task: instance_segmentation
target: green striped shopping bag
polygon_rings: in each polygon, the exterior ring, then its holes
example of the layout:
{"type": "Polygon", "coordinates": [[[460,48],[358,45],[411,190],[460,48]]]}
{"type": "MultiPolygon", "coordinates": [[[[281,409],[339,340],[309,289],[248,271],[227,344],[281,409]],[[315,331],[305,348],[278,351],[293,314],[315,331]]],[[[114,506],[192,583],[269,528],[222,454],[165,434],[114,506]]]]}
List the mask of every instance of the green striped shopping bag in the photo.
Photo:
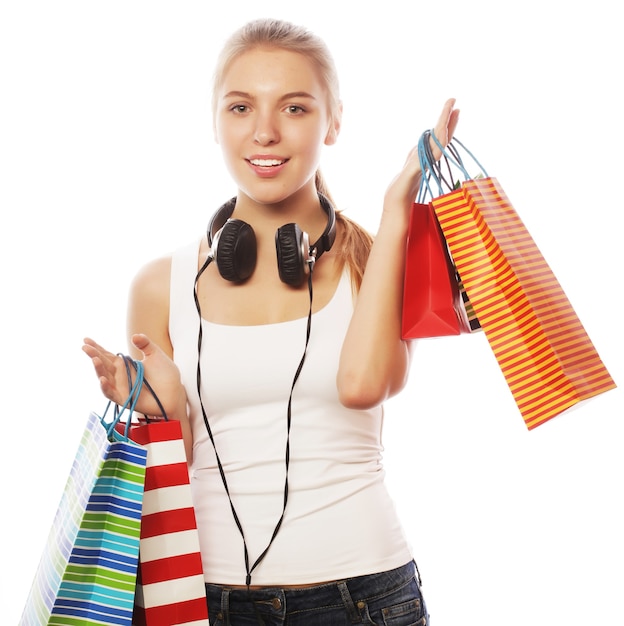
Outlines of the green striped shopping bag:
{"type": "Polygon", "coordinates": [[[89,417],[43,552],[19,625],[26,626],[131,625],[137,573],[141,517],[147,452],[146,448],[131,441],[125,433],[116,432],[115,427],[126,409],[131,413],[143,383],[142,363],[140,372],[125,404],[115,409],[112,422],[91,412],[89,417]]]}

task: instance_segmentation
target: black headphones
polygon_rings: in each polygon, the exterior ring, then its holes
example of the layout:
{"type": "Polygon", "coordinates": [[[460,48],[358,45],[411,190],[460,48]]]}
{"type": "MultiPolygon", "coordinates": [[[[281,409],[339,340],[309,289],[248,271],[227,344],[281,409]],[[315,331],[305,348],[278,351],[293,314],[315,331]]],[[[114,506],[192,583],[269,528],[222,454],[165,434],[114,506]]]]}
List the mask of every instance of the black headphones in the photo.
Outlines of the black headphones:
{"type": "MultiPolygon", "coordinates": [[[[253,228],[247,223],[238,219],[230,219],[236,205],[236,198],[232,198],[218,209],[209,222],[207,232],[208,242],[210,249],[209,256],[215,263],[222,277],[227,280],[235,282],[242,282],[248,279],[256,267],[257,244],[253,228]]],[[[335,210],[327,198],[319,193],[320,203],[328,218],[324,232],[314,244],[310,245],[308,235],[296,223],[289,223],[277,229],[275,238],[279,276],[282,282],[295,287],[301,284],[313,265],[323,254],[331,249],[336,237],[336,225],[335,210]]]]}

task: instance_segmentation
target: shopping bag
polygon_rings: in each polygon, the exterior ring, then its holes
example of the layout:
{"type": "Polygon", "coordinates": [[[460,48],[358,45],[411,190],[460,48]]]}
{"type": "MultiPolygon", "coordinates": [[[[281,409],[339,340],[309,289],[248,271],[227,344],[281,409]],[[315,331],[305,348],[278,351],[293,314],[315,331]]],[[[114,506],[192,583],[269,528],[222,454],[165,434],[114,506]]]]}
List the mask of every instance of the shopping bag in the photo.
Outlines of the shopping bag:
{"type": "Polygon", "coordinates": [[[469,332],[479,327],[476,316],[472,315],[472,321],[468,315],[469,299],[463,297],[460,279],[434,211],[430,202],[415,202],[412,207],[409,225],[404,276],[402,316],[402,339],[446,336],[469,332]]]}
{"type": "MultiPolygon", "coordinates": [[[[167,626],[187,624],[208,626],[208,613],[199,540],[180,423],[174,420],[142,421],[130,425],[129,438],[147,449],[147,466],[140,538],[139,566],[133,623],[139,626],[167,626]]],[[[121,424],[117,427],[122,430],[125,425],[121,424]]]]}
{"type": "Polygon", "coordinates": [[[430,145],[428,133],[424,133],[419,140],[418,155],[423,175],[416,202],[412,206],[407,240],[403,292],[402,319],[402,339],[445,336],[474,332],[481,329],[479,321],[461,279],[430,201],[433,195],[429,182],[432,176],[441,189],[443,183],[451,190],[453,188],[443,173],[440,162],[434,160],[430,145]]]}
{"type": "Polygon", "coordinates": [[[142,370],[123,407],[117,407],[111,420],[107,421],[108,408],[101,417],[92,412],[89,416],[20,620],[20,626],[53,626],[104,625],[131,626],[138,561],[140,521],[143,496],[147,450],[142,446],[129,440],[126,434],[114,430],[116,423],[130,408],[140,392],[142,370]]]}
{"type": "MultiPolygon", "coordinates": [[[[133,622],[137,626],[170,626],[177,625],[208,626],[208,610],[200,547],[186,457],[180,422],[168,419],[161,404],[162,420],[144,417],[127,424],[121,422],[115,427],[121,432],[127,432],[130,439],[147,450],[146,474],[140,537],[139,563],[133,622]]],[[[126,365],[136,367],[136,363],[126,358],[126,365]]],[[[145,381],[147,388],[153,393],[149,383],[145,381]]]]}
{"type": "Polygon", "coordinates": [[[615,384],[557,279],[497,180],[484,173],[483,177],[470,177],[462,161],[446,153],[466,177],[457,189],[434,197],[431,201],[470,300],[525,423],[528,429],[533,429],[580,402],[615,388],[615,384]]]}

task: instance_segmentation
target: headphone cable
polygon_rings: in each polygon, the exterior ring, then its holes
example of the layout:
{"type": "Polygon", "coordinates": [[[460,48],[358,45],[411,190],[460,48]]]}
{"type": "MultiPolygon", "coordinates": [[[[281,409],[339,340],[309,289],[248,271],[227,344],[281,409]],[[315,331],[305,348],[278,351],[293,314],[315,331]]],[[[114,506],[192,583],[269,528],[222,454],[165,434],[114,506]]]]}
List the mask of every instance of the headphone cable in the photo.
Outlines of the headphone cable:
{"type": "Polygon", "coordinates": [[[201,386],[201,352],[203,335],[201,309],[198,296],[198,280],[214,258],[209,254],[207,259],[196,275],[194,282],[194,300],[199,316],[198,347],[197,376],[197,391],[202,415],[214,452],[220,474],[235,522],[243,541],[247,589],[250,590],[252,573],[264,558],[280,530],[285,514],[288,500],[289,486],[288,480],[290,461],[290,436],[292,417],[292,400],[294,389],[303,367],[307,353],[311,330],[313,296],[312,277],[315,253],[307,262],[309,266],[308,280],[309,302],[309,310],[307,318],[306,335],[304,350],[292,382],[287,409],[287,429],[285,455],[285,476],[282,512],[272,534],[270,541],[264,550],[250,567],[249,553],[242,524],[234,506],[230,493],[224,469],[217,450],[216,445],[202,399],[201,386]]]}

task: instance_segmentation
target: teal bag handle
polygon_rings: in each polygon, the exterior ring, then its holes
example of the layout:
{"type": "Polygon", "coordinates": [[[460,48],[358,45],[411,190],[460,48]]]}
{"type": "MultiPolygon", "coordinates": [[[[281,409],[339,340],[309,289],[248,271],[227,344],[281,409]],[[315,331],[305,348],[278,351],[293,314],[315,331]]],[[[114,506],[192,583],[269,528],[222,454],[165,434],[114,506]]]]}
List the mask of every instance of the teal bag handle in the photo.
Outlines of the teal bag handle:
{"type": "MultiPolygon", "coordinates": [[[[163,405],[152,387],[145,376],[143,374],[143,384],[150,393],[154,399],[161,412],[162,416],[165,421],[169,421],[169,419],[163,405]]],[[[124,361],[128,378],[128,383],[129,389],[132,384],[132,377],[130,367],[133,367],[137,371],[139,362],[136,361],[129,356],[123,355],[120,354],[124,361]]],[[[148,415],[143,415],[148,423],[150,421],[148,415]]],[[[143,367],[142,362],[141,365],[143,367]]]]}
{"type": "Polygon", "coordinates": [[[484,176],[487,177],[488,175],[485,169],[470,150],[461,142],[457,138],[453,138],[447,147],[448,148],[443,148],[433,130],[431,130],[430,134],[436,144],[441,151],[443,155],[453,162],[462,172],[464,175],[466,180],[473,178],[466,170],[460,155],[456,148],[455,144],[460,146],[479,168],[484,176]]]}
{"type": "Polygon", "coordinates": [[[467,172],[464,167],[460,156],[454,147],[450,145],[449,150],[453,151],[452,161],[449,160],[448,151],[442,154],[442,158],[436,161],[433,155],[430,141],[431,135],[431,131],[427,130],[420,136],[418,144],[418,153],[422,174],[421,184],[419,190],[418,198],[419,202],[424,202],[428,197],[433,199],[434,195],[430,182],[433,181],[437,187],[437,195],[445,194],[444,187],[449,191],[453,190],[455,186],[453,182],[453,174],[451,163],[458,163],[458,167],[467,177],[467,172]],[[449,179],[443,174],[441,162],[444,158],[449,179]]]}
{"type": "Polygon", "coordinates": [[[127,441],[128,439],[131,417],[134,412],[136,405],[144,384],[144,369],[143,362],[136,362],[136,376],[134,382],[129,387],[129,394],[122,406],[115,404],[114,415],[113,419],[109,423],[104,420],[110,407],[113,402],[109,401],[100,422],[106,427],[108,437],[112,440],[127,441]],[[130,415],[126,423],[125,433],[121,434],[115,428],[120,421],[122,417],[126,412],[130,415]]]}
{"type": "MultiPolygon", "coordinates": [[[[144,387],[150,392],[158,406],[165,421],[169,420],[163,405],[144,375],[144,365],[142,361],[136,361],[129,356],[118,353],[118,356],[122,358],[124,362],[126,370],[128,383],[129,393],[127,398],[123,405],[118,405],[109,400],[103,415],[100,419],[106,428],[109,439],[128,441],[132,416],[135,410],[138,399],[144,387]],[[125,423],[125,428],[123,434],[116,430],[117,426],[126,412],[130,415],[125,423]],[[114,415],[112,421],[106,423],[105,419],[111,404],[115,404],[114,411],[114,415]],[[132,367],[136,373],[134,381],[132,375],[132,367]]],[[[146,421],[150,421],[146,415],[146,421]]]]}
{"type": "Polygon", "coordinates": [[[473,160],[480,170],[482,176],[488,176],[485,169],[470,150],[460,141],[454,137],[445,148],[440,143],[433,130],[427,130],[419,137],[417,151],[422,172],[421,183],[417,197],[419,202],[424,202],[427,197],[434,198],[434,193],[432,189],[431,180],[436,184],[438,195],[445,194],[444,187],[450,192],[458,186],[453,181],[453,167],[460,171],[466,181],[475,178],[469,174],[461,156],[458,146],[473,160]],[[430,143],[431,137],[440,150],[447,166],[450,183],[444,175],[441,164],[441,160],[435,161],[430,143]]]}

